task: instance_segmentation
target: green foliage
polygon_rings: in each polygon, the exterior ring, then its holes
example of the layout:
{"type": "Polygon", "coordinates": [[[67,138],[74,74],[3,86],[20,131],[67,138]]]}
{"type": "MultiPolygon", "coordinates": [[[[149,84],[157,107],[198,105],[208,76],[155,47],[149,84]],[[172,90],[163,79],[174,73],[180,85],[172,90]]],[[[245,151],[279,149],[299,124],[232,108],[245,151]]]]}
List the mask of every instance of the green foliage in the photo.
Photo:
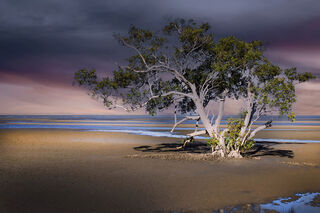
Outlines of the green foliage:
{"type": "MultiPolygon", "coordinates": [[[[251,148],[254,146],[255,142],[253,139],[249,139],[245,138],[246,139],[241,138],[240,133],[241,129],[244,125],[244,121],[242,118],[238,119],[233,118],[229,118],[227,121],[227,127],[225,127],[229,130],[225,133],[224,141],[226,146],[227,152],[227,153],[231,151],[232,150],[239,150],[242,152],[251,148]]],[[[210,146],[214,147],[218,145],[219,145],[219,141],[217,138],[213,137],[208,140],[207,144],[210,146]]]]}
{"type": "Polygon", "coordinates": [[[95,71],[95,70],[88,71],[83,69],[75,73],[74,79],[80,86],[85,85],[93,85],[97,84],[97,77],[95,71]]]}
{"type": "Polygon", "coordinates": [[[247,139],[243,146],[241,147],[240,148],[241,151],[243,152],[243,151],[251,149],[253,146],[254,148],[255,142],[253,139],[247,139]]]}
{"type": "Polygon", "coordinates": [[[288,114],[288,119],[292,121],[293,123],[295,121],[295,117],[296,117],[295,113],[292,112],[288,114]]]}
{"type": "Polygon", "coordinates": [[[239,147],[241,146],[241,141],[240,134],[241,128],[242,128],[244,124],[244,120],[242,119],[237,119],[229,118],[227,122],[227,125],[228,131],[225,135],[225,140],[226,146],[228,150],[235,150],[239,147]]]}
{"type": "MultiPolygon", "coordinates": [[[[156,33],[147,29],[141,29],[135,26],[131,26],[126,36],[114,35],[121,45],[131,49],[133,53],[127,60],[127,65],[114,71],[112,77],[99,78],[95,70],[88,70],[82,69],[75,73],[75,82],[79,85],[87,88],[92,96],[102,99],[107,108],[114,107],[120,99],[123,105],[132,110],[142,107],[152,115],[169,107],[173,104],[175,99],[179,111],[183,113],[193,113],[197,110],[194,101],[190,96],[183,96],[178,99],[170,92],[174,91],[185,94],[195,94],[186,81],[195,86],[195,91],[205,108],[210,101],[219,99],[224,91],[228,91],[226,96],[233,99],[246,98],[253,94],[255,111],[262,114],[271,111],[278,110],[280,115],[287,115],[293,121],[292,106],[295,101],[295,84],[314,78],[310,73],[298,73],[295,68],[284,69],[273,64],[264,57],[263,52],[264,48],[261,41],[242,41],[233,36],[229,36],[215,40],[208,23],[197,24],[194,20],[177,19],[164,26],[161,32],[156,33]]],[[[227,141],[233,144],[241,121],[230,121],[231,129],[227,141]]]]}
{"type": "Polygon", "coordinates": [[[219,140],[215,137],[210,137],[207,141],[207,145],[210,146],[214,147],[218,145],[219,145],[219,140]]]}
{"type": "Polygon", "coordinates": [[[295,84],[303,82],[315,77],[309,73],[305,73],[301,74],[297,72],[295,68],[285,69],[283,70],[278,66],[273,65],[265,59],[265,63],[258,65],[253,73],[254,76],[257,76],[259,82],[255,84],[252,84],[252,90],[254,93],[257,104],[264,106],[264,109],[279,109],[279,115],[287,115],[291,121],[294,117],[291,113],[293,103],[296,101],[295,94],[295,84]]]}
{"type": "Polygon", "coordinates": [[[242,119],[237,119],[229,118],[227,124],[228,131],[225,138],[226,142],[226,145],[229,150],[238,150],[243,151],[249,149],[253,147],[255,143],[253,139],[248,140],[246,137],[243,141],[243,139],[240,135],[241,128],[244,126],[244,120],[242,119]]]}
{"type": "MultiPolygon", "coordinates": [[[[210,58],[210,52],[214,47],[213,35],[208,32],[210,26],[206,23],[198,25],[192,20],[186,21],[182,19],[178,19],[163,27],[162,33],[155,33],[147,29],[141,29],[135,26],[131,26],[126,36],[116,34],[114,37],[124,46],[131,48],[134,53],[127,60],[129,64],[125,67],[120,67],[114,71],[112,78],[99,79],[95,71],[84,70],[78,71],[75,75],[75,82],[79,85],[88,88],[92,95],[103,99],[107,106],[112,107],[115,103],[121,97],[122,103],[133,110],[143,106],[152,115],[167,108],[173,103],[173,99],[172,95],[162,96],[162,94],[172,91],[187,93],[191,92],[190,88],[183,86],[181,80],[177,79],[168,69],[162,68],[163,64],[176,69],[178,64],[196,64],[202,58],[206,63],[200,63],[198,67],[203,68],[187,67],[182,71],[185,78],[191,82],[197,84],[197,88],[205,81],[206,77],[210,72],[210,65],[208,62],[210,58]],[[150,69],[150,66],[154,66],[158,68],[150,69]],[[172,63],[168,65],[168,60],[172,63]],[[157,97],[151,99],[152,96],[157,97]]],[[[182,112],[191,112],[195,110],[195,106],[192,100],[188,97],[184,97],[178,101],[178,109],[182,112]]],[[[216,97],[212,94],[209,98],[216,97]]]]}
{"type": "Polygon", "coordinates": [[[242,119],[243,120],[246,116],[248,112],[247,110],[242,110],[239,114],[240,119],[242,119]]]}
{"type": "MultiPolygon", "coordinates": [[[[247,100],[249,106],[240,115],[239,119],[229,119],[227,123],[227,131],[215,132],[215,137],[209,139],[207,144],[215,148],[226,149],[226,154],[233,150],[242,151],[252,148],[255,142],[249,138],[251,123],[262,115],[272,112],[276,112],[280,115],[287,115],[290,120],[295,121],[295,115],[292,111],[292,106],[296,100],[295,93],[295,84],[307,81],[315,77],[310,73],[298,73],[296,68],[285,69],[273,64],[263,55],[264,47],[261,41],[242,41],[233,36],[229,36],[215,40],[208,23],[198,24],[192,20],[178,19],[167,24],[161,31],[156,33],[149,30],[131,26],[127,35],[114,35],[120,44],[132,50],[131,56],[127,58],[127,66],[120,66],[112,72],[112,76],[100,78],[96,71],[83,69],[75,73],[74,79],[77,84],[88,89],[91,96],[101,99],[106,107],[112,108],[120,105],[128,111],[132,111],[143,107],[149,114],[154,115],[174,104],[182,114],[203,112],[210,101],[224,100],[226,98],[247,100]]],[[[264,127],[270,127],[272,121],[266,123],[264,127]]],[[[205,113],[198,113],[203,117],[205,113]]],[[[205,127],[211,131],[212,127],[205,127]]]]}

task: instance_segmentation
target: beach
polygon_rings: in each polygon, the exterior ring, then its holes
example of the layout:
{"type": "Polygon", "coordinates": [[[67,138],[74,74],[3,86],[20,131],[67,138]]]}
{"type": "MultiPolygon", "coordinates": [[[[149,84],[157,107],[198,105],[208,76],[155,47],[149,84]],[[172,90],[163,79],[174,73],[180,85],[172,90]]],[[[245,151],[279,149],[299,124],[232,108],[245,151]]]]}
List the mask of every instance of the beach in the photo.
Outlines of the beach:
{"type": "MultiPolygon", "coordinates": [[[[240,204],[269,202],[280,197],[288,197],[297,193],[320,192],[320,143],[259,143],[260,149],[249,158],[228,160],[193,160],[162,158],[160,157],[181,154],[175,148],[182,140],[177,138],[153,137],[117,132],[94,132],[60,129],[0,129],[0,212],[175,212],[211,212],[217,209],[240,204]]],[[[197,148],[192,148],[182,154],[198,155],[197,148]]]]}

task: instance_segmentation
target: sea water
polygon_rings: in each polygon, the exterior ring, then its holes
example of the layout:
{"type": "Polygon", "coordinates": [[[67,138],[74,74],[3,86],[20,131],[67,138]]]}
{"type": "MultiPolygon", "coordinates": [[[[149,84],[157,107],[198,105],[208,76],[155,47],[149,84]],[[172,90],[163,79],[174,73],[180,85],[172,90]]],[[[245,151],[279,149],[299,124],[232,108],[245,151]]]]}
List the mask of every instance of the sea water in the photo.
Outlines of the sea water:
{"type": "MultiPolygon", "coordinates": [[[[82,131],[117,132],[158,137],[185,138],[188,136],[179,133],[179,131],[194,131],[195,127],[177,127],[178,133],[171,133],[170,131],[174,123],[174,119],[172,115],[160,115],[156,116],[142,115],[0,115],[0,129],[69,129],[82,131]]],[[[320,116],[296,116],[296,122],[291,122],[285,117],[269,116],[267,117],[263,117],[257,122],[262,124],[264,121],[272,119],[273,121],[273,125],[281,126],[281,128],[273,129],[266,129],[262,131],[298,131],[307,132],[305,131],[319,132],[319,139],[313,140],[303,140],[288,138],[289,139],[269,138],[265,139],[257,138],[254,140],[259,141],[275,142],[320,143],[320,116]],[[296,126],[300,126],[300,128],[295,128],[296,126]]],[[[224,116],[221,123],[223,125],[227,123],[227,118],[230,116],[224,116]]],[[[184,122],[184,124],[195,124],[195,121],[191,120],[184,122]]],[[[196,139],[208,139],[208,137],[201,136],[197,136],[196,139]]],[[[178,116],[178,120],[184,117],[178,116]]],[[[203,128],[198,128],[198,130],[203,130],[203,128]]]]}
{"type": "Polygon", "coordinates": [[[228,207],[220,209],[213,211],[213,213],[221,213],[219,212],[228,213],[244,212],[265,213],[269,212],[290,213],[320,213],[320,204],[319,200],[320,192],[314,193],[298,193],[293,197],[279,198],[269,203],[259,204],[247,204],[235,206],[228,207]]]}

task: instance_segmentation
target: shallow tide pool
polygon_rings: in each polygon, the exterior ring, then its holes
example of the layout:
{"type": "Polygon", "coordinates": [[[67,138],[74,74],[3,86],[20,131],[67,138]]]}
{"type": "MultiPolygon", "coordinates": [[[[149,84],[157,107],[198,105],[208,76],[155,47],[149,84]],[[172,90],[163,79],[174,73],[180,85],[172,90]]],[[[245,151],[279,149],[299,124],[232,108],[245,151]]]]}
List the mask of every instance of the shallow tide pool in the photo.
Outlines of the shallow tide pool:
{"type": "Polygon", "coordinates": [[[278,212],[281,213],[320,213],[320,192],[315,193],[309,193],[301,194],[303,193],[298,193],[291,197],[284,198],[280,198],[269,203],[261,204],[247,204],[229,207],[224,208],[213,211],[213,213],[229,213],[244,212],[267,213],[271,212],[274,213],[278,212]]]}

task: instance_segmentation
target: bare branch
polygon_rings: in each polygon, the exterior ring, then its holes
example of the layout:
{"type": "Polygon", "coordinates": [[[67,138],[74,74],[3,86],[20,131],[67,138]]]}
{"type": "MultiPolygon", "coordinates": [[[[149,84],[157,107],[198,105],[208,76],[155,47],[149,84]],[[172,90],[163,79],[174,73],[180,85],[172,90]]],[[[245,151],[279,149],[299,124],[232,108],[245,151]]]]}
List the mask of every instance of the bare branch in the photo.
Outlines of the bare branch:
{"type": "Polygon", "coordinates": [[[230,129],[226,128],[222,131],[221,136],[222,137],[226,136],[225,135],[229,130],[230,129]]]}
{"type": "Polygon", "coordinates": [[[212,117],[210,123],[212,126],[213,122],[215,116],[214,113],[212,113],[212,117]]]}
{"type": "Polygon", "coordinates": [[[223,91],[221,99],[220,98],[219,111],[218,116],[215,121],[214,130],[216,134],[219,134],[219,129],[220,125],[224,110],[225,98],[228,92],[228,90],[224,90],[226,91],[223,91]]]}
{"type": "Polygon", "coordinates": [[[131,45],[125,41],[125,39],[120,36],[116,36],[124,45],[136,51],[142,60],[145,66],[148,67],[148,66],[145,59],[142,54],[139,50],[139,49],[132,45],[131,45]]]}
{"type": "Polygon", "coordinates": [[[180,34],[182,33],[181,30],[177,24],[174,24],[174,26],[176,29],[179,35],[180,34]]]}
{"type": "Polygon", "coordinates": [[[248,138],[249,140],[253,138],[256,134],[258,132],[266,128],[272,127],[271,126],[272,120],[269,121],[264,124],[265,125],[260,126],[253,131],[251,133],[249,137],[248,138]]]}
{"type": "Polygon", "coordinates": [[[207,131],[206,130],[202,130],[200,131],[199,131],[187,134],[188,136],[193,137],[201,135],[207,134],[207,131]]]}
{"type": "Polygon", "coordinates": [[[164,68],[166,68],[166,69],[174,74],[176,78],[185,83],[193,90],[195,90],[195,85],[193,84],[189,81],[180,73],[175,69],[166,65],[160,65],[164,68]]]}
{"type": "Polygon", "coordinates": [[[171,131],[172,133],[174,131],[177,126],[184,122],[188,120],[197,120],[201,117],[197,116],[187,116],[181,120],[180,121],[175,123],[171,131]]]}
{"type": "Polygon", "coordinates": [[[116,104],[116,106],[115,104],[113,108],[119,108],[123,109],[128,112],[132,111],[132,110],[122,105],[116,104]]]}
{"type": "Polygon", "coordinates": [[[133,111],[141,108],[147,105],[149,101],[153,100],[154,99],[171,95],[176,95],[186,97],[193,98],[192,94],[188,94],[176,91],[170,91],[165,93],[164,93],[160,95],[154,95],[150,97],[147,101],[141,104],[137,107],[130,107],[130,108],[123,106],[125,105],[115,104],[114,103],[113,108],[120,108],[125,109],[123,110],[130,112],[128,111],[133,111]]]}
{"type": "Polygon", "coordinates": [[[152,85],[149,80],[148,78],[148,81],[149,89],[151,96],[154,96],[152,89],[152,85]]]}

